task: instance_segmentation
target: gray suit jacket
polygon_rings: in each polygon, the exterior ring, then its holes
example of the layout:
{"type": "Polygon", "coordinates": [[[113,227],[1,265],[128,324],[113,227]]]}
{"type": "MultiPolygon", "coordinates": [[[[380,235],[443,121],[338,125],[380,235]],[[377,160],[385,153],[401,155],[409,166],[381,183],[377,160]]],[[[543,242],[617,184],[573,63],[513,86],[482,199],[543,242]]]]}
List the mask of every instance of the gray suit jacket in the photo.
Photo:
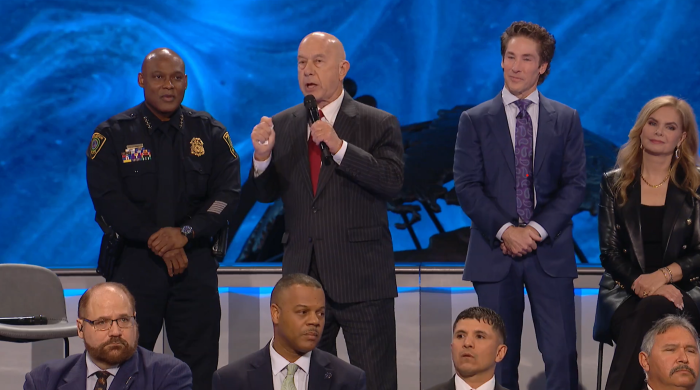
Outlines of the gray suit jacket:
{"type": "MultiPolygon", "coordinates": [[[[455,378],[454,376],[449,380],[441,384],[435,386],[429,389],[430,390],[454,390],[456,389],[455,382],[455,378]]],[[[495,390],[509,390],[505,388],[496,383],[495,388],[495,390]]]]}
{"type": "Polygon", "coordinates": [[[388,225],[386,201],[399,193],[403,184],[403,143],[398,120],[393,115],[355,101],[346,93],[333,127],[340,138],[349,143],[341,165],[335,163],[321,168],[316,196],[312,192],[307,142],[307,112],[301,103],[272,117],[277,138],[269,167],[257,178],[251,173],[259,202],[272,202],[281,196],[284,206],[286,229],[282,239],[284,247],[283,273],[308,273],[313,252],[315,256],[319,274],[329,297],[340,304],[397,297],[392,241],[388,225]]]}

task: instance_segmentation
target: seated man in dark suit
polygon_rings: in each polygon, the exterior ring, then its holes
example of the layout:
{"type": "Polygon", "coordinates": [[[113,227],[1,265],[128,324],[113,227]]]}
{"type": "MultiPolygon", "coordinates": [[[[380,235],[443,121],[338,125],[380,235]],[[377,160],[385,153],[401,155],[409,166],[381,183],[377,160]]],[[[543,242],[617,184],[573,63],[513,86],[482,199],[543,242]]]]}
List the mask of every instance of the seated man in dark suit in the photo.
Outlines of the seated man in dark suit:
{"type": "Polygon", "coordinates": [[[429,389],[433,390],[507,390],[496,383],[495,374],[496,364],[502,361],[506,354],[507,350],[505,343],[506,334],[504,322],[498,314],[491,309],[480,307],[472,307],[460,312],[453,325],[453,339],[451,345],[453,363],[457,374],[446,382],[429,389]]]}
{"type": "Polygon", "coordinates": [[[645,372],[647,384],[642,390],[691,390],[695,388],[700,370],[700,359],[699,354],[700,342],[696,328],[685,318],[677,315],[668,315],[655,323],[643,338],[639,359],[640,364],[645,372]]]}
{"type": "Polygon", "coordinates": [[[279,280],[272,291],[270,308],[274,331],[274,337],[264,348],[234,363],[228,365],[215,372],[213,378],[213,390],[314,390],[318,389],[331,390],[366,390],[366,379],[364,371],[345,362],[333,355],[316,348],[322,334],[325,321],[325,297],[321,284],[316,280],[304,274],[289,274],[279,280]]]}
{"type": "Polygon", "coordinates": [[[65,359],[49,362],[36,368],[26,375],[24,390],[97,390],[118,389],[141,390],[192,390],[192,375],[188,366],[172,356],[154,353],[138,346],[138,327],[135,320],[135,300],[124,285],[116,283],[100,283],[87,290],[80,299],[77,318],[78,336],[84,340],[86,351],[82,354],[72,355],[65,359]]]}

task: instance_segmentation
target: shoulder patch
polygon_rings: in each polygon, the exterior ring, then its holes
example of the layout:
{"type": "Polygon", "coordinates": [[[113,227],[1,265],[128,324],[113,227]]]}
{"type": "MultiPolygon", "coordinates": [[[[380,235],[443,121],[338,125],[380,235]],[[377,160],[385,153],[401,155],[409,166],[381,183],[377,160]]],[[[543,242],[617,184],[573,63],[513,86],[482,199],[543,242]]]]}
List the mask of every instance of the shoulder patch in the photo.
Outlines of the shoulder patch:
{"type": "Polygon", "coordinates": [[[225,141],[228,146],[231,153],[234,157],[234,158],[238,158],[238,156],[232,144],[229,133],[226,131],[225,133],[224,131],[223,140],[225,141]]]}
{"type": "Polygon", "coordinates": [[[92,137],[89,147],[87,151],[87,154],[90,159],[94,159],[102,148],[106,141],[106,137],[99,133],[95,132],[92,137]]]}

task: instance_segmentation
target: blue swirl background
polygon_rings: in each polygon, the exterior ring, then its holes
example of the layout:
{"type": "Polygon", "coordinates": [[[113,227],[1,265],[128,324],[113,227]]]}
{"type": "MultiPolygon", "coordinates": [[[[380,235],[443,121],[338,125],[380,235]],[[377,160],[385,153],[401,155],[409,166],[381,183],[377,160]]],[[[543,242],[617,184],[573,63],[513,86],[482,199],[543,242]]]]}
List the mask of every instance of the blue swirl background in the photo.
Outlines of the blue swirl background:
{"type": "MultiPolygon", "coordinates": [[[[439,109],[482,102],[495,96],[502,86],[499,35],[514,20],[529,20],[547,27],[558,40],[551,74],[541,87],[542,94],[578,109],[585,127],[619,145],[625,141],[637,113],[646,100],[667,93],[686,98],[698,112],[700,108],[699,26],[700,2],[679,0],[633,1],[432,1],[414,0],[294,1],[290,0],[240,1],[34,1],[5,0],[0,36],[0,72],[4,85],[0,98],[0,262],[22,262],[54,267],[94,267],[99,246],[100,231],[93,221],[94,212],[85,185],[85,151],[94,128],[103,120],[140,102],[143,96],[136,80],[144,54],[157,47],[171,47],[185,59],[190,82],[184,104],[210,113],[227,126],[242,159],[243,180],[250,165],[249,132],[262,115],[271,115],[302,100],[296,81],[295,55],[298,43],[305,34],[318,30],[334,33],[344,42],[351,66],[349,76],[358,83],[358,93],[376,96],[379,107],[395,114],[403,125],[433,119],[439,109]]],[[[575,216],[575,235],[590,260],[598,261],[596,219],[588,215],[575,216]]],[[[232,245],[227,264],[231,264],[264,206],[256,206],[232,245]]],[[[470,223],[456,206],[445,207],[439,217],[448,231],[470,223]]],[[[436,230],[426,216],[416,227],[425,247],[436,230]]],[[[396,250],[413,248],[407,232],[393,230],[396,250]]]]}

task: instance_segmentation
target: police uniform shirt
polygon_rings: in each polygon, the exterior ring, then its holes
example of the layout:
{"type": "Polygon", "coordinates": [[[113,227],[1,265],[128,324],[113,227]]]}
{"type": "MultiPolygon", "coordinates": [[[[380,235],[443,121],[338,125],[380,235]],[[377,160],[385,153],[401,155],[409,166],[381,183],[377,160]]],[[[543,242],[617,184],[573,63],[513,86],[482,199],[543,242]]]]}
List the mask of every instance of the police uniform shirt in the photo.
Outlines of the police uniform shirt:
{"type": "Polygon", "coordinates": [[[240,194],[240,169],[238,156],[233,148],[230,137],[224,126],[205,112],[197,111],[181,106],[167,122],[161,122],[143,103],[105,121],[96,128],[87,151],[87,180],[89,192],[96,210],[116,232],[129,240],[143,243],[148,241],[149,237],[161,228],[156,220],[156,210],[161,198],[170,196],[173,206],[172,220],[176,227],[188,225],[193,227],[195,237],[211,237],[233,216],[240,194]],[[158,194],[158,178],[163,176],[162,169],[172,169],[173,193],[158,194]],[[160,161],[163,142],[171,142],[173,154],[170,161],[160,161]]]}

